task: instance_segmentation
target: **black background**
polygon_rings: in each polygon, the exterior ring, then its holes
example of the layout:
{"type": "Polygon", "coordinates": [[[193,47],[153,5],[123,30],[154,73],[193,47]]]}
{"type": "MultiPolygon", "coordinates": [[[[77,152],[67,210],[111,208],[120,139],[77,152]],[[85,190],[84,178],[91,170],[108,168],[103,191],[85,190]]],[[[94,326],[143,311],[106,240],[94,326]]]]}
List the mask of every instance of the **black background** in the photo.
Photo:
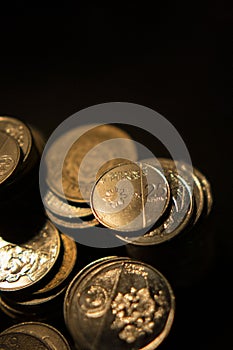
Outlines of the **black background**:
{"type": "Polygon", "coordinates": [[[154,8],[145,1],[138,6],[132,1],[88,4],[88,2],[68,2],[47,5],[40,2],[27,2],[21,1],[16,5],[0,5],[0,114],[19,116],[37,127],[48,137],[62,121],[80,109],[99,103],[115,101],[131,102],[147,106],[162,114],[176,127],[188,147],[193,162],[209,179],[212,185],[215,202],[214,209],[204,229],[211,230],[217,239],[216,259],[214,266],[204,282],[194,290],[185,290],[177,298],[177,319],[166,345],[172,349],[211,349],[228,348],[232,343],[232,300],[233,290],[231,285],[232,271],[232,158],[231,154],[232,146],[232,32],[233,9],[219,1],[204,2],[200,5],[187,2],[154,2],[154,8]]]}

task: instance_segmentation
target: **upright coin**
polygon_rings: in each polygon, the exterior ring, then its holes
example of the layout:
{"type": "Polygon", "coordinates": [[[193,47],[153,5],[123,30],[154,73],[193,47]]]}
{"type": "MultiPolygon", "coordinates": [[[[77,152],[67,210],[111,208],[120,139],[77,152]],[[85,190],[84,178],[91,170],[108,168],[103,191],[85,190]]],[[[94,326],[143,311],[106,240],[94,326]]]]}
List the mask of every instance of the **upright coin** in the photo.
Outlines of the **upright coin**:
{"type": "MultiPolygon", "coordinates": [[[[24,323],[18,324],[11,327],[5,330],[2,334],[8,334],[13,332],[17,332],[25,334],[31,335],[40,339],[47,345],[52,349],[57,350],[70,350],[70,347],[67,341],[63,335],[56,329],[50,325],[38,322],[26,322],[24,323]]],[[[36,349],[30,349],[33,350],[38,350],[36,349]]]]}
{"type": "Polygon", "coordinates": [[[111,348],[112,350],[127,349],[139,350],[137,349],[151,350],[156,349],[163,341],[168,334],[172,325],[174,316],[175,300],[173,292],[168,282],[161,273],[149,265],[133,260],[122,258],[114,260],[108,260],[92,269],[83,277],[81,273],[78,278],[74,280],[66,294],[65,303],[66,307],[65,318],[67,326],[76,344],[77,348],[94,350],[101,349],[103,350],[111,348]]]}
{"type": "Polygon", "coordinates": [[[48,168],[47,181],[53,192],[71,202],[89,202],[91,190],[96,178],[96,175],[100,167],[107,161],[114,158],[128,158],[134,162],[137,158],[137,154],[134,142],[126,132],[117,127],[110,125],[102,125],[98,126],[94,125],[88,132],[88,126],[83,126],[70,131],[63,135],[47,150],[46,157],[46,163],[48,168]],[[71,140],[74,140],[71,146],[70,145],[71,140]]]}
{"type": "Polygon", "coordinates": [[[193,169],[187,164],[183,162],[179,161],[174,161],[170,159],[160,158],[158,158],[162,165],[164,169],[168,170],[168,169],[175,173],[178,171],[179,175],[183,178],[190,187],[191,192],[192,191],[194,199],[195,205],[195,217],[193,221],[194,225],[199,219],[202,213],[204,206],[204,199],[203,190],[201,184],[201,183],[195,173],[195,170],[193,169]],[[192,184],[189,183],[192,182],[192,184]]]}
{"type": "Polygon", "coordinates": [[[158,169],[151,165],[142,162],[136,163],[123,164],[115,167],[102,175],[96,183],[92,192],[91,199],[91,205],[93,212],[96,217],[103,225],[115,230],[122,231],[138,231],[155,223],[164,213],[169,203],[170,197],[170,191],[166,178],[158,169]]]}
{"type": "Polygon", "coordinates": [[[39,350],[50,350],[52,349],[48,346],[41,340],[31,335],[18,332],[10,332],[12,333],[2,334],[0,336],[0,349],[3,350],[16,350],[14,349],[21,350],[30,350],[34,349],[39,350]]]}
{"type": "Polygon", "coordinates": [[[32,239],[20,246],[5,241],[0,238],[0,291],[14,291],[29,287],[42,279],[51,269],[54,265],[58,257],[60,249],[60,237],[57,229],[48,219],[44,226],[32,239]]]}
{"type": "Polygon", "coordinates": [[[20,160],[20,149],[16,141],[10,136],[5,133],[0,131],[0,185],[4,183],[7,179],[13,175],[17,168],[19,164],[20,160]]]}
{"type": "Polygon", "coordinates": [[[32,138],[31,133],[28,127],[20,120],[12,117],[4,116],[0,116],[0,130],[6,133],[14,138],[18,143],[22,151],[23,155],[23,161],[25,162],[28,157],[32,147],[32,138]]]}
{"type": "Polygon", "coordinates": [[[170,187],[171,193],[171,199],[172,203],[168,218],[162,223],[158,226],[152,227],[147,233],[142,236],[138,237],[125,237],[119,236],[119,238],[124,240],[128,243],[131,243],[135,245],[150,245],[159,244],[169,240],[174,237],[180,234],[187,226],[191,219],[193,211],[193,200],[192,193],[189,186],[185,180],[178,175],[173,173],[173,171],[169,170],[165,172],[170,187]]]}

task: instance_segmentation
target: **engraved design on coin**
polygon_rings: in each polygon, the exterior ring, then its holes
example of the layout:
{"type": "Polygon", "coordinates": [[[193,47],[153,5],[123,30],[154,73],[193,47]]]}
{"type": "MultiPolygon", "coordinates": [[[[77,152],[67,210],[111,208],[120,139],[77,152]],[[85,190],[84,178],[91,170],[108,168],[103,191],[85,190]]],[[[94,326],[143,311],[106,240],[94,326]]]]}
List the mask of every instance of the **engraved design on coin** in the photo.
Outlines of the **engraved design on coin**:
{"type": "Polygon", "coordinates": [[[24,248],[19,246],[8,245],[0,249],[0,259],[1,263],[0,276],[0,282],[4,282],[6,281],[10,283],[19,280],[23,276],[27,276],[31,281],[35,281],[37,278],[38,271],[47,263],[49,259],[49,255],[39,251],[37,252],[31,249],[24,248]]]}
{"type": "Polygon", "coordinates": [[[0,350],[12,350],[10,349],[19,350],[29,350],[33,349],[40,350],[47,350],[49,349],[44,343],[42,340],[34,336],[28,334],[24,334],[19,332],[11,332],[13,333],[5,334],[1,334],[0,337],[0,350]]]}
{"type": "Polygon", "coordinates": [[[55,226],[48,220],[47,220],[42,228],[28,241],[21,245],[15,245],[0,238],[0,290],[7,291],[13,291],[25,288],[34,284],[44,277],[51,269],[54,265],[58,257],[60,249],[60,238],[59,233],[55,226]]]}
{"type": "Polygon", "coordinates": [[[11,136],[16,139],[20,147],[23,147],[25,142],[24,139],[24,129],[22,125],[14,126],[14,125],[9,123],[5,125],[5,129],[6,133],[10,135],[11,136]]]}
{"type": "Polygon", "coordinates": [[[102,316],[106,311],[106,304],[108,300],[108,294],[106,290],[102,287],[98,285],[93,285],[88,288],[88,289],[84,291],[80,298],[79,302],[83,311],[85,311],[86,316],[93,318],[96,318],[102,316]]]}
{"type": "Polygon", "coordinates": [[[135,289],[137,288],[131,286],[130,292],[123,294],[119,292],[111,304],[112,313],[116,317],[111,325],[111,329],[119,331],[119,338],[129,343],[135,342],[138,338],[147,334],[151,334],[155,325],[155,322],[160,320],[164,316],[167,305],[166,299],[161,291],[152,297],[148,288],[135,289]]]}
{"type": "Polygon", "coordinates": [[[0,156],[0,176],[2,176],[9,172],[10,170],[14,168],[15,163],[13,159],[8,155],[4,155],[0,156]]]}

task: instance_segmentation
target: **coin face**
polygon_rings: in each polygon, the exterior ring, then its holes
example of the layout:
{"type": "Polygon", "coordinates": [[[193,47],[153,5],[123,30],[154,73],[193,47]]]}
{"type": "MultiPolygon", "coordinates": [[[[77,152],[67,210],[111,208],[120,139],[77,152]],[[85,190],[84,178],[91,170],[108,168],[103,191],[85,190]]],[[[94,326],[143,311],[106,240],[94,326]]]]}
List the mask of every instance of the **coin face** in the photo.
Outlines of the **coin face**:
{"type": "Polygon", "coordinates": [[[58,330],[51,326],[50,325],[38,322],[23,322],[25,323],[18,324],[13,326],[1,333],[4,334],[8,334],[13,332],[17,332],[34,336],[39,339],[43,340],[44,343],[49,346],[49,349],[64,350],[70,350],[70,346],[65,338],[58,330]]]}
{"type": "Polygon", "coordinates": [[[21,350],[30,350],[34,349],[39,350],[51,350],[44,342],[36,337],[29,334],[26,334],[18,332],[10,332],[12,333],[2,334],[0,336],[0,349],[3,350],[16,350],[14,349],[21,350]]]}
{"type": "Polygon", "coordinates": [[[64,283],[71,273],[75,265],[77,256],[77,249],[75,241],[71,238],[61,233],[61,239],[63,247],[63,252],[61,264],[57,272],[49,282],[47,281],[46,285],[35,292],[32,294],[35,295],[35,296],[39,294],[47,293],[56,288],[64,283]]]}
{"type": "Polygon", "coordinates": [[[93,125],[91,130],[87,131],[87,126],[83,126],[70,131],[63,135],[47,150],[46,159],[47,169],[48,167],[47,181],[53,192],[65,199],[74,202],[89,202],[92,187],[95,181],[96,175],[100,167],[107,161],[114,158],[128,158],[134,162],[137,158],[137,152],[133,141],[128,134],[119,128],[111,125],[103,125],[97,126],[93,125]],[[72,145],[66,152],[66,145],[70,145],[71,140],[75,140],[72,145]]]}
{"type": "Polygon", "coordinates": [[[16,141],[10,136],[5,133],[0,131],[0,185],[4,183],[15,171],[16,170],[20,160],[20,149],[16,141]]]}
{"type": "Polygon", "coordinates": [[[54,214],[59,216],[62,218],[70,218],[70,219],[83,217],[88,216],[92,214],[92,211],[90,207],[87,208],[83,207],[79,207],[72,205],[69,204],[60,198],[52,192],[48,190],[43,199],[44,204],[48,210],[54,214]]]}
{"type": "Polygon", "coordinates": [[[80,274],[78,278],[73,281],[68,290],[65,301],[66,306],[65,313],[65,318],[67,326],[76,344],[77,348],[82,348],[95,350],[100,349],[104,350],[109,348],[110,343],[113,350],[126,349],[138,349],[151,350],[157,348],[168,334],[172,324],[174,316],[174,308],[175,304],[174,295],[169,284],[162,274],[149,265],[136,261],[124,258],[120,258],[115,260],[110,259],[90,270],[84,277],[80,274]]]}
{"type": "Polygon", "coordinates": [[[167,170],[165,173],[170,186],[171,194],[171,199],[172,203],[169,215],[167,219],[163,223],[157,227],[155,226],[142,236],[133,238],[119,236],[119,238],[124,240],[128,243],[131,243],[135,245],[150,245],[159,244],[168,240],[176,236],[182,232],[187,226],[191,219],[193,210],[193,202],[192,193],[189,186],[185,180],[171,170],[167,170]]]}
{"type": "Polygon", "coordinates": [[[134,163],[119,165],[108,171],[103,175],[99,179],[96,183],[92,192],[91,199],[91,205],[93,212],[96,217],[103,225],[115,230],[122,231],[136,231],[154,224],[164,213],[169,203],[170,197],[170,191],[166,178],[158,169],[151,165],[142,162],[138,163],[134,163]]]}
{"type": "Polygon", "coordinates": [[[16,291],[30,286],[42,279],[51,269],[54,265],[58,257],[60,249],[60,239],[58,231],[54,225],[48,220],[47,220],[44,226],[32,239],[20,246],[7,242],[0,238],[0,290],[5,291],[16,291]]]}
{"type": "Polygon", "coordinates": [[[0,130],[6,133],[11,136],[17,141],[19,146],[22,151],[23,155],[23,162],[27,159],[32,147],[32,138],[31,133],[29,129],[23,122],[18,119],[10,117],[4,116],[0,116],[0,130]]]}

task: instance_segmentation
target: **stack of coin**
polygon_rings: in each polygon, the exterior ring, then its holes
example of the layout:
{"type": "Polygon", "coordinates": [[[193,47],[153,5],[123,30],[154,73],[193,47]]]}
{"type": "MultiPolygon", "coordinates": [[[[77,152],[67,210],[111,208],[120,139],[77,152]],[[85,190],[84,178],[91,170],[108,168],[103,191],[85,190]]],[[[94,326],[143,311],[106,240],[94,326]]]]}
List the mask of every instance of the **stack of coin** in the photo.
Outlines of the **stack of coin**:
{"type": "MultiPolygon", "coordinates": [[[[139,162],[116,165],[101,175],[95,183],[91,196],[91,207],[96,218],[103,225],[119,233],[117,237],[127,243],[127,251],[130,257],[139,258],[160,268],[164,272],[178,281],[177,275],[173,273],[175,265],[180,272],[180,264],[187,265],[192,265],[194,260],[201,255],[203,256],[203,249],[208,251],[206,245],[211,246],[210,241],[206,239],[206,235],[200,236],[194,229],[199,221],[210,213],[213,201],[210,184],[206,178],[199,170],[181,162],[161,158],[155,159],[146,159],[139,162]]],[[[203,262],[199,261],[199,268],[203,262]]]]}
{"type": "Polygon", "coordinates": [[[60,233],[52,223],[47,219],[45,225],[29,240],[21,245],[16,245],[5,241],[1,239],[0,244],[0,307],[7,315],[16,320],[24,321],[31,320],[45,320],[59,316],[62,317],[62,308],[58,305],[62,305],[64,294],[67,286],[73,276],[73,273],[76,266],[77,251],[76,244],[72,239],[65,235],[60,233]]]}
{"type": "Polygon", "coordinates": [[[107,161],[117,158],[129,159],[134,161],[138,158],[135,146],[129,135],[124,131],[118,127],[111,125],[91,125],[74,128],[68,131],[46,148],[45,162],[46,164],[43,200],[47,213],[50,218],[59,228],[82,229],[98,225],[99,221],[94,217],[89,203],[91,190],[96,179],[96,175],[100,167],[107,161]],[[123,147],[127,141],[127,148],[123,147]]]}
{"type": "Polygon", "coordinates": [[[125,349],[156,349],[163,341],[170,331],[173,322],[175,305],[175,298],[171,286],[162,274],[157,270],[151,266],[141,262],[127,258],[119,257],[108,257],[96,261],[85,267],[82,271],[78,273],[70,284],[65,296],[64,307],[64,314],[66,325],[73,339],[77,349],[105,350],[110,348],[114,350],[125,349]]]}
{"type": "Polygon", "coordinates": [[[43,150],[43,144],[44,142],[42,134],[36,128],[30,127],[20,119],[6,116],[0,116],[0,199],[1,221],[0,226],[1,234],[4,238],[12,240],[19,238],[20,232],[24,226],[24,235],[30,234],[30,232],[38,222],[44,210],[41,201],[38,183],[38,173],[40,161],[40,156],[43,150]],[[14,213],[14,220],[12,220],[12,213],[14,213]]]}
{"type": "Polygon", "coordinates": [[[0,334],[0,349],[9,349],[40,350],[50,350],[54,349],[61,350],[72,350],[68,342],[64,336],[55,328],[50,325],[44,323],[36,322],[27,322],[18,324],[7,329],[0,334]]]}

